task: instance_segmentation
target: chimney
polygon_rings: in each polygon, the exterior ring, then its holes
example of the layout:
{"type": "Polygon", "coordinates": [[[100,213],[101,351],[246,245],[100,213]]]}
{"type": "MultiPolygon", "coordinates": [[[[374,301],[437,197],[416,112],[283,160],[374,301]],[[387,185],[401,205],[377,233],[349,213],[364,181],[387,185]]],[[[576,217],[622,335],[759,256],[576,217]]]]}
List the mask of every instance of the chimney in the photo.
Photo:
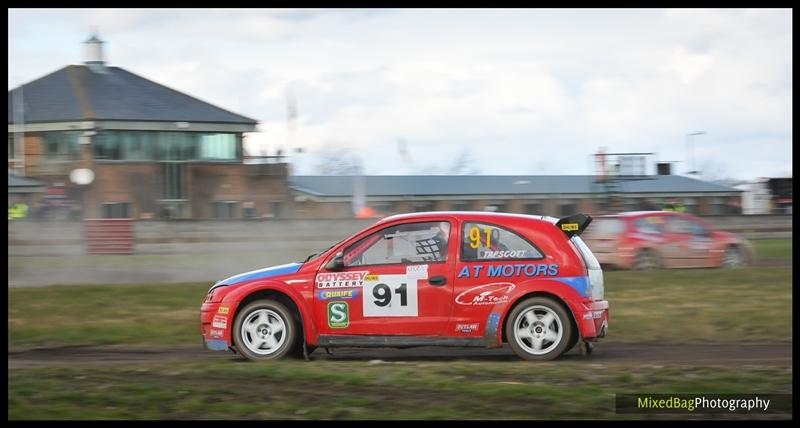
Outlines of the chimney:
{"type": "Polygon", "coordinates": [[[662,163],[658,163],[656,164],[657,170],[657,174],[660,175],[671,175],[671,164],[668,162],[664,162],[662,163]]]}
{"type": "Polygon", "coordinates": [[[84,63],[93,71],[96,72],[101,73],[105,71],[105,62],[103,56],[103,50],[102,46],[104,42],[98,38],[96,31],[93,31],[92,36],[84,42],[86,45],[86,55],[84,63]]]}

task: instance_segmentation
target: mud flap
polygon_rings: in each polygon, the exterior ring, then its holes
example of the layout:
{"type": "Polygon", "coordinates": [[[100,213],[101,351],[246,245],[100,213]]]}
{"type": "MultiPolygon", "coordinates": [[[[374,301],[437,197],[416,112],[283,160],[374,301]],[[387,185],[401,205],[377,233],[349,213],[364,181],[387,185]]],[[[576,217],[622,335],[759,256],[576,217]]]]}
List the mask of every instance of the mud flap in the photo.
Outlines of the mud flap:
{"type": "Polygon", "coordinates": [[[594,343],[588,341],[584,341],[580,340],[578,345],[581,355],[585,356],[590,355],[593,353],[594,347],[594,343]]]}
{"type": "Polygon", "coordinates": [[[303,357],[305,361],[310,361],[310,359],[307,351],[306,338],[305,329],[303,329],[303,341],[302,345],[303,357]]]}

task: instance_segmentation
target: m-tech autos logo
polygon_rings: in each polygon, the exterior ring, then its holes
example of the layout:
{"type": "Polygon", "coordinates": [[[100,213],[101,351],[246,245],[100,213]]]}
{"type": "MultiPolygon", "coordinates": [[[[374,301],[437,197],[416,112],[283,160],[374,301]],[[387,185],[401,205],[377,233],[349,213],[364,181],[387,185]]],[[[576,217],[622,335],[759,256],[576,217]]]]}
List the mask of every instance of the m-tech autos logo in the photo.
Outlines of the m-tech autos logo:
{"type": "Polygon", "coordinates": [[[328,302],[327,311],[328,326],[331,328],[345,328],[349,327],[349,306],[347,302],[341,301],[328,302]]]}
{"type": "Polygon", "coordinates": [[[508,294],[516,287],[513,283],[494,283],[486,284],[474,287],[458,295],[455,300],[457,304],[466,305],[493,305],[506,302],[509,298],[508,294]]]}

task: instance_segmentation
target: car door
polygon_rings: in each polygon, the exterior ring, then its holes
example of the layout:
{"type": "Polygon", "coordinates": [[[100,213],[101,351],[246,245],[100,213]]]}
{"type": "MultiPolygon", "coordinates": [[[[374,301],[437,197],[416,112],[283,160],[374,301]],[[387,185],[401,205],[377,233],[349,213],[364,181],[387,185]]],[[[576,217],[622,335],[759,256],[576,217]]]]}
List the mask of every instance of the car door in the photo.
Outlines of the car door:
{"type": "Polygon", "coordinates": [[[687,259],[687,265],[693,267],[707,267],[711,266],[710,261],[710,253],[714,243],[711,237],[710,230],[704,225],[696,219],[685,215],[684,219],[687,223],[690,231],[686,249],[687,259]]]}
{"type": "Polygon", "coordinates": [[[316,275],[314,299],[317,319],[327,321],[320,324],[320,333],[331,335],[402,335],[425,336],[441,335],[449,319],[452,303],[453,284],[451,232],[453,221],[444,220],[408,222],[390,225],[345,246],[342,252],[344,268],[334,271],[322,267],[316,275]]]}
{"type": "Polygon", "coordinates": [[[484,221],[472,220],[462,222],[460,236],[461,240],[460,251],[456,264],[455,295],[452,321],[448,334],[460,337],[482,337],[488,328],[497,328],[497,325],[489,326],[485,324],[495,305],[507,301],[521,278],[527,279],[554,275],[557,269],[556,265],[548,265],[544,254],[541,249],[510,226],[502,226],[484,221]],[[519,276],[512,275],[518,271],[519,276]]]}
{"type": "Polygon", "coordinates": [[[690,223],[681,216],[675,215],[664,216],[666,222],[665,226],[666,234],[666,240],[663,245],[663,260],[665,267],[688,267],[692,265],[690,253],[690,246],[691,230],[690,223]]]}

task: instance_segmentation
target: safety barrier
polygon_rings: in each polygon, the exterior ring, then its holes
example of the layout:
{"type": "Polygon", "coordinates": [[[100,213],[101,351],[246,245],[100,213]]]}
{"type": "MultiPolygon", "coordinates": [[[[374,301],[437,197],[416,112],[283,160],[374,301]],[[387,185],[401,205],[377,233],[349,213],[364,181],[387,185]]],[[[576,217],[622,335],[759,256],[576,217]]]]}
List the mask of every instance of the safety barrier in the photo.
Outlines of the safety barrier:
{"type": "Polygon", "coordinates": [[[88,254],[132,254],[134,249],[134,226],[133,219],[128,218],[126,219],[87,219],[83,222],[85,223],[86,249],[88,254]]]}

